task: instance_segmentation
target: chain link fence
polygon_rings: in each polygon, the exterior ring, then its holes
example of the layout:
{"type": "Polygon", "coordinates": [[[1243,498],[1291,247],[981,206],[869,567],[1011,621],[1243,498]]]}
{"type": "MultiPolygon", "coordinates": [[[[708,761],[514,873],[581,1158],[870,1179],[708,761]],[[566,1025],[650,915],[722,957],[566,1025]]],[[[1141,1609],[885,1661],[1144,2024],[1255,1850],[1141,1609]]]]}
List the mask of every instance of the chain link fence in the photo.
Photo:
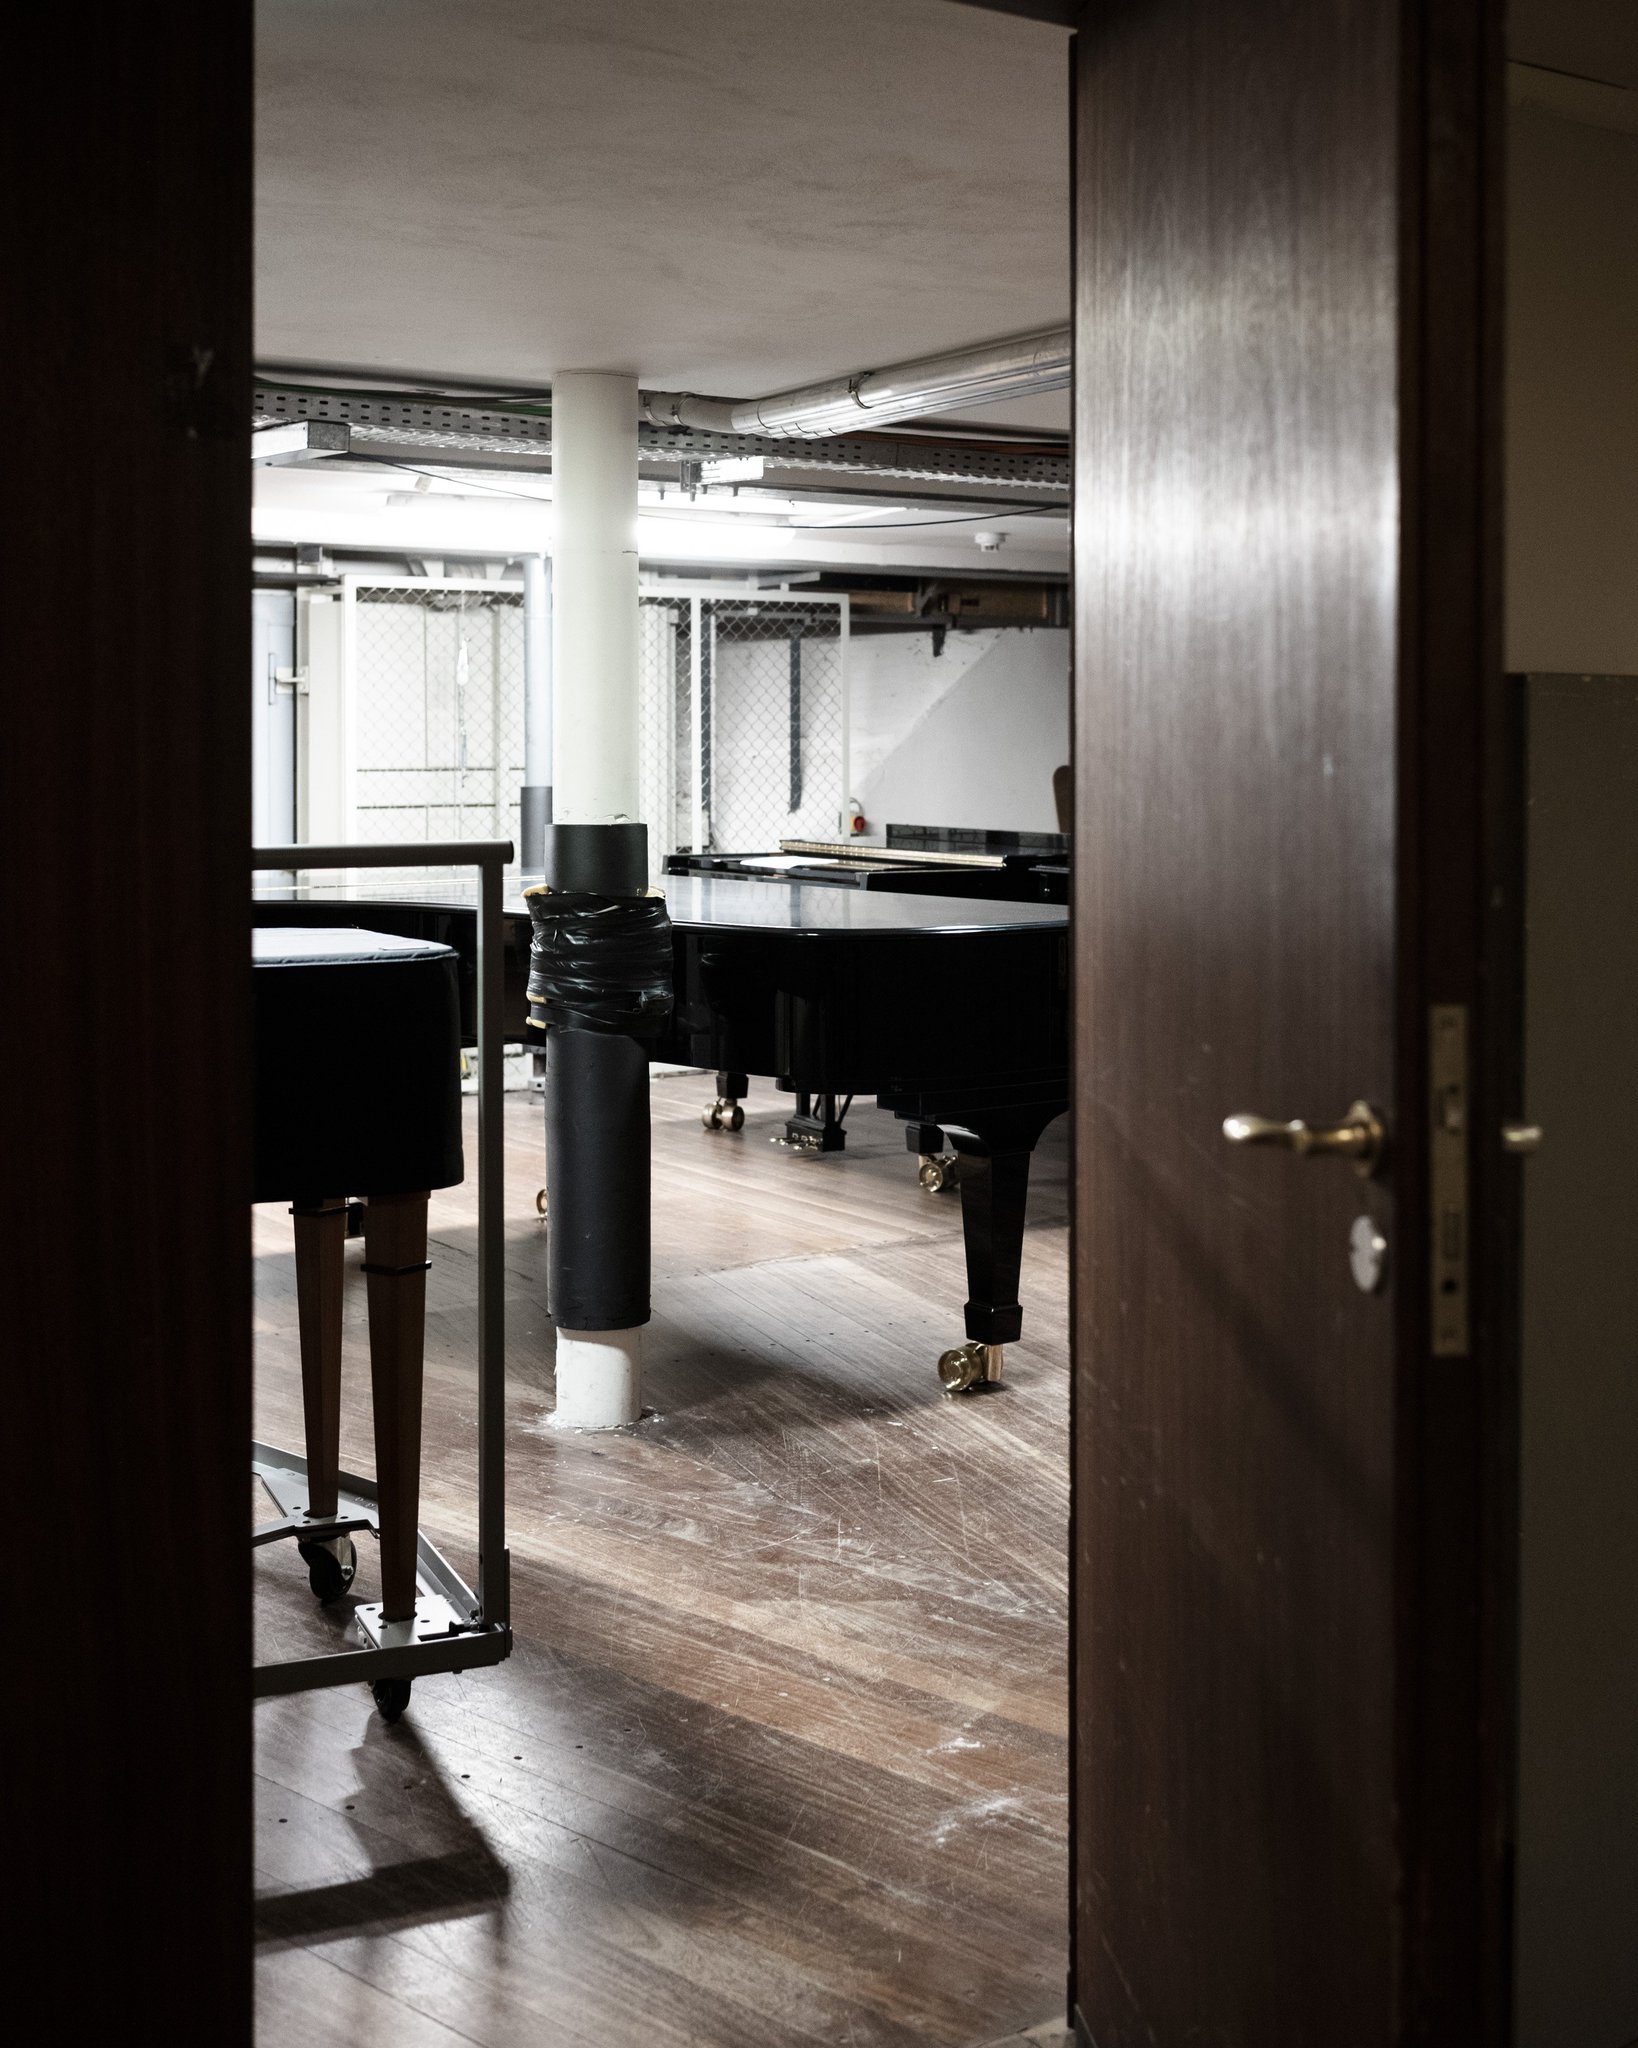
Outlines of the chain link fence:
{"type": "Polygon", "coordinates": [[[845,601],[778,595],[749,598],[648,593],[641,600],[640,643],[641,798],[656,875],[665,853],[681,849],[755,852],[775,848],[783,838],[836,838],[847,799],[847,610],[845,601]]]}
{"type": "Polygon", "coordinates": [[[432,587],[410,590],[360,584],[354,592],[354,807],[359,838],[387,841],[518,837],[524,737],[524,612],[521,592],[432,587]]]}
{"type": "MultiPolygon", "coordinates": [[[[656,879],[666,854],[679,849],[754,851],[773,849],[782,838],[835,838],[847,799],[847,609],[845,600],[777,594],[742,597],[683,591],[640,598],[640,801],[656,879]]],[[[524,755],[524,599],[517,589],[419,583],[413,588],[358,583],[351,593],[352,814],[362,840],[519,839],[524,755]]]]}

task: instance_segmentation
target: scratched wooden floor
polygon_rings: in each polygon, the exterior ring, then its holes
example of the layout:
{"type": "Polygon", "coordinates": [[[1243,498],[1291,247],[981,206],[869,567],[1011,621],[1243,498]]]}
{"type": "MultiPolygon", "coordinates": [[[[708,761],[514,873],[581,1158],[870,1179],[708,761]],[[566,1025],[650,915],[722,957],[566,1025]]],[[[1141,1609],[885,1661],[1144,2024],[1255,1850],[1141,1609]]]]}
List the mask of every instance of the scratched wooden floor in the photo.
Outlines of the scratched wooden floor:
{"type": "MultiPolygon", "coordinates": [[[[922,1195],[892,1119],[857,1105],[845,1155],[805,1160],[769,1145],[787,1102],[759,1083],[743,1134],[706,1136],[697,1115],[709,1083],[689,1076],[655,1084],[654,1320],[646,1346],[649,1418],[631,1434],[575,1438],[546,1429],[554,1390],[541,1229],[532,1216],[540,1143],[536,1101],[508,1097],[509,1529],[517,1652],[499,1669],[418,1681],[404,1721],[384,1726],[362,1684],[257,1706],[258,2033],[263,2043],[431,2048],[452,2043],[725,2048],[825,2042],[962,2048],[1012,2035],[1061,2011],[1065,1964],[1066,1194],[1061,1126],[1039,1153],[1023,1282],[1027,1340],[1011,1350],[1007,1391],[950,1403],[932,1374],[936,1351],[959,1339],[964,1282],[956,1198],[922,1195]]],[[[469,1573],[475,1503],[473,1190],[434,1197],[422,1523],[469,1573]]],[[[258,1434],[301,1443],[288,1218],[258,1211],[258,1434]]],[[[336,1646],[347,1615],[316,1610],[298,1560],[284,1545],[258,1554],[258,1654],[265,1658],[336,1646]]],[[[361,1247],[349,1246],[343,1464],[371,1469],[361,1247]]],[[[373,1549],[365,1548],[355,1595],[374,1598],[373,1549]]]]}

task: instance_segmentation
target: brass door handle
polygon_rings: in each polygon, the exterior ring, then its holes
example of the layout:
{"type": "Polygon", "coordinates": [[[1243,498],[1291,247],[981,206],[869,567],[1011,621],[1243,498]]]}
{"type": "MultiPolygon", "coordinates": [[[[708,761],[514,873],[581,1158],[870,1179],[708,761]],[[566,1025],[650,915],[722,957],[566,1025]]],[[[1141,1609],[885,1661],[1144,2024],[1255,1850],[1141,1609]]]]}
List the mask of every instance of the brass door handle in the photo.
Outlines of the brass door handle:
{"type": "Polygon", "coordinates": [[[1362,1176],[1371,1176],[1382,1159],[1387,1135],[1383,1121],[1367,1102],[1355,1101],[1340,1123],[1311,1125],[1299,1118],[1284,1122],[1245,1112],[1231,1114],[1223,1121],[1223,1134],[1232,1145],[1275,1146],[1303,1155],[1333,1156],[1350,1160],[1362,1176]]]}

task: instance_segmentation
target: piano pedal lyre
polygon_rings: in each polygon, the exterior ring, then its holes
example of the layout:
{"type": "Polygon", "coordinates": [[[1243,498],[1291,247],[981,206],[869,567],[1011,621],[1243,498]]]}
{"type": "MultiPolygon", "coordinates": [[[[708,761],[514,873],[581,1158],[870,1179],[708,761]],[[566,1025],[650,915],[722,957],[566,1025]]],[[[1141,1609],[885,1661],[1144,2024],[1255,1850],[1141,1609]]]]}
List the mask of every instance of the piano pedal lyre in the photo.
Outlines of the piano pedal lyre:
{"type": "Polygon", "coordinates": [[[939,1357],[937,1371],[947,1398],[1002,1383],[1004,1362],[1002,1345],[972,1341],[946,1351],[939,1357]]]}
{"type": "Polygon", "coordinates": [[[745,1117],[741,1098],[748,1090],[748,1075],[720,1070],[716,1076],[718,1093],[716,1099],[701,1110],[702,1124],[706,1130],[737,1132],[743,1128],[745,1117]]]}

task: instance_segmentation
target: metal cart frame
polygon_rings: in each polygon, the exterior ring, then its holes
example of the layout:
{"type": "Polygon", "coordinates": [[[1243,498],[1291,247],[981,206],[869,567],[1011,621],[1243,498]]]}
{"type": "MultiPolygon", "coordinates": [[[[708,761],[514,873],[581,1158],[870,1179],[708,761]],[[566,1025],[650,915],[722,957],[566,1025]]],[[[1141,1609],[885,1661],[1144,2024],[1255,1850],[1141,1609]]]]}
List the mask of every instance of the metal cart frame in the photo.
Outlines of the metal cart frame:
{"type": "MultiPolygon", "coordinates": [[[[253,847],[251,871],[476,866],[480,877],[477,926],[478,1180],[478,1581],[475,1593],[423,1533],[417,1532],[417,1597],[415,1619],[383,1624],[379,1602],[354,1610],[370,1648],[254,1665],[253,1692],[257,1698],[357,1682],[376,1684],[498,1663],[511,1653],[508,1553],[505,1540],[504,1454],[505,1449],[503,1021],[503,870],[514,859],[511,841],[406,843],[253,847]]],[[[343,1471],[335,1517],[309,1516],[305,1457],[254,1442],[251,1467],[281,1509],[279,1519],[254,1529],[253,1547],[289,1538],[320,1544],[362,1529],[378,1530],[375,1484],[343,1471]]]]}

